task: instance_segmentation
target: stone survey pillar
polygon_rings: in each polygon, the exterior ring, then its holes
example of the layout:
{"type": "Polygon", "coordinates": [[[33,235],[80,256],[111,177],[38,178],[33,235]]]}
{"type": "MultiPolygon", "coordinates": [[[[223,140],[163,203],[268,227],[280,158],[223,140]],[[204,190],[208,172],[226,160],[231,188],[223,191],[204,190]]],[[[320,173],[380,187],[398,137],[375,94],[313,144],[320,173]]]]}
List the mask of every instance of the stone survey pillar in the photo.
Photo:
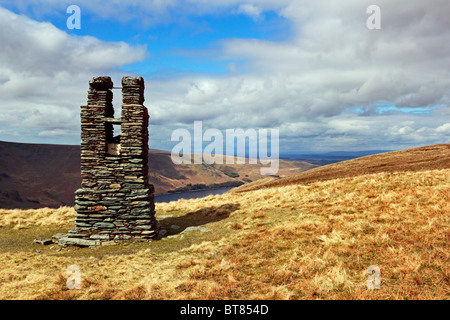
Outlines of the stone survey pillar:
{"type": "Polygon", "coordinates": [[[148,112],[144,104],[144,81],[142,77],[123,77],[122,84],[123,103],[121,118],[115,118],[112,103],[112,93],[113,83],[109,77],[95,77],[89,82],[88,105],[81,107],[81,165],[82,187],[75,192],[75,228],[58,241],[63,245],[97,245],[103,242],[120,241],[147,241],[157,236],[159,225],[154,216],[154,188],[148,181],[148,112]],[[114,126],[121,126],[120,136],[114,136],[114,126]]]}

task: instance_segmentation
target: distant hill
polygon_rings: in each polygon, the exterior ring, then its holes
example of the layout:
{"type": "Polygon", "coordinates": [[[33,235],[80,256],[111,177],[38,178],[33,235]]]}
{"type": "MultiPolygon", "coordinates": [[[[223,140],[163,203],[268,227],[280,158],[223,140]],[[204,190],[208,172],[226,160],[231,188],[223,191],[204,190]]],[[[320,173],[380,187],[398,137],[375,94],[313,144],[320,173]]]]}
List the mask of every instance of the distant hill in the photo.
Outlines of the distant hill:
{"type": "Polygon", "coordinates": [[[386,172],[390,172],[421,171],[437,169],[446,169],[450,168],[450,144],[439,144],[435,145],[421,147],[372,155],[318,167],[313,169],[286,177],[276,179],[272,178],[268,178],[233,189],[234,192],[243,192],[266,188],[298,184],[307,184],[315,182],[348,177],[352,177],[367,174],[386,172]]]}
{"type": "MultiPolygon", "coordinates": [[[[0,208],[18,208],[22,209],[48,207],[54,208],[64,205],[70,206],[74,204],[74,191],[81,186],[80,165],[80,147],[75,145],[30,144],[5,142],[0,142],[0,208]]],[[[263,178],[260,174],[260,165],[176,165],[171,161],[170,152],[161,150],[149,149],[149,181],[154,184],[156,194],[165,194],[169,191],[192,185],[203,184],[208,185],[232,181],[250,182],[263,178]]],[[[280,160],[279,176],[286,176],[316,167],[308,162],[280,160]]]]}
{"type": "Polygon", "coordinates": [[[322,153],[300,154],[285,154],[280,157],[284,159],[290,160],[305,161],[314,164],[321,165],[325,165],[348,160],[376,154],[389,152],[393,150],[364,150],[362,151],[335,151],[322,153]]]}

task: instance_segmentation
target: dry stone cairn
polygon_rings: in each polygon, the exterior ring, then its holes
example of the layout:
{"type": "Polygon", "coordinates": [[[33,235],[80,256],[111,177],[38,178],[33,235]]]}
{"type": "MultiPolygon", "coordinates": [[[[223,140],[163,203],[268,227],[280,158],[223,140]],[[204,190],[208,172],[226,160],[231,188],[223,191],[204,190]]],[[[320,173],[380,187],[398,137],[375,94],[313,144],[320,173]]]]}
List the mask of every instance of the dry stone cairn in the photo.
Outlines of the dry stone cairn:
{"type": "Polygon", "coordinates": [[[81,171],[82,181],[81,188],[75,192],[75,227],[66,236],[59,239],[58,243],[62,245],[75,245],[88,246],[123,241],[148,241],[158,235],[159,225],[154,216],[154,188],[148,181],[148,112],[144,104],[144,81],[142,77],[123,77],[122,82],[122,92],[123,102],[120,118],[115,118],[112,97],[113,84],[110,77],[95,77],[89,82],[88,101],[87,106],[81,106],[81,171]],[[114,126],[121,126],[121,135],[114,137],[114,126]]]}

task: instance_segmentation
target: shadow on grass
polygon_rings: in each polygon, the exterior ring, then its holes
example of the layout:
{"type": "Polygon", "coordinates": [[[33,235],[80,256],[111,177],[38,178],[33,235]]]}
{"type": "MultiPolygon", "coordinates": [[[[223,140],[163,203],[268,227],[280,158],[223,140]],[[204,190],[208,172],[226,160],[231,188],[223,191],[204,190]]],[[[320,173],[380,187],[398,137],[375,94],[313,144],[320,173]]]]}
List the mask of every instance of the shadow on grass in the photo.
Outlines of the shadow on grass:
{"type": "MultiPolygon", "coordinates": [[[[177,217],[172,217],[159,220],[162,229],[166,229],[167,233],[162,237],[179,234],[189,227],[197,226],[201,226],[208,223],[215,222],[228,218],[232,212],[236,211],[240,208],[240,204],[226,204],[219,206],[214,206],[200,209],[196,211],[190,212],[183,216],[177,217]]],[[[161,239],[161,236],[158,238],[161,239]]]]}

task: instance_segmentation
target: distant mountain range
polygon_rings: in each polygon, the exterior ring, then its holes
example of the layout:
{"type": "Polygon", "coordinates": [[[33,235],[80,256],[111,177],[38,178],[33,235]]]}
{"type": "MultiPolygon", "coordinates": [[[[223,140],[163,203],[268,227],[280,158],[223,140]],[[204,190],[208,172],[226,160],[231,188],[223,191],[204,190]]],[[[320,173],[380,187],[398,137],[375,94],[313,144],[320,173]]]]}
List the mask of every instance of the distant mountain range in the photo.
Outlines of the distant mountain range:
{"type": "MultiPolygon", "coordinates": [[[[80,146],[74,145],[28,144],[22,143],[0,142],[0,208],[18,208],[22,209],[48,207],[70,206],[74,204],[74,191],[81,186],[80,166],[80,146]]],[[[171,161],[170,152],[153,149],[149,149],[149,180],[155,187],[155,194],[159,195],[178,190],[189,189],[197,189],[203,185],[212,187],[220,183],[235,182],[247,183],[263,178],[260,174],[260,165],[216,165],[176,165],[171,161]]],[[[286,176],[307,170],[318,166],[304,161],[280,160],[279,176],[286,176]]]]}
{"type": "Polygon", "coordinates": [[[320,153],[306,154],[285,154],[281,155],[281,158],[289,160],[306,161],[315,164],[320,165],[324,165],[339,162],[371,155],[389,152],[393,150],[364,150],[362,151],[337,151],[320,153]]]}

